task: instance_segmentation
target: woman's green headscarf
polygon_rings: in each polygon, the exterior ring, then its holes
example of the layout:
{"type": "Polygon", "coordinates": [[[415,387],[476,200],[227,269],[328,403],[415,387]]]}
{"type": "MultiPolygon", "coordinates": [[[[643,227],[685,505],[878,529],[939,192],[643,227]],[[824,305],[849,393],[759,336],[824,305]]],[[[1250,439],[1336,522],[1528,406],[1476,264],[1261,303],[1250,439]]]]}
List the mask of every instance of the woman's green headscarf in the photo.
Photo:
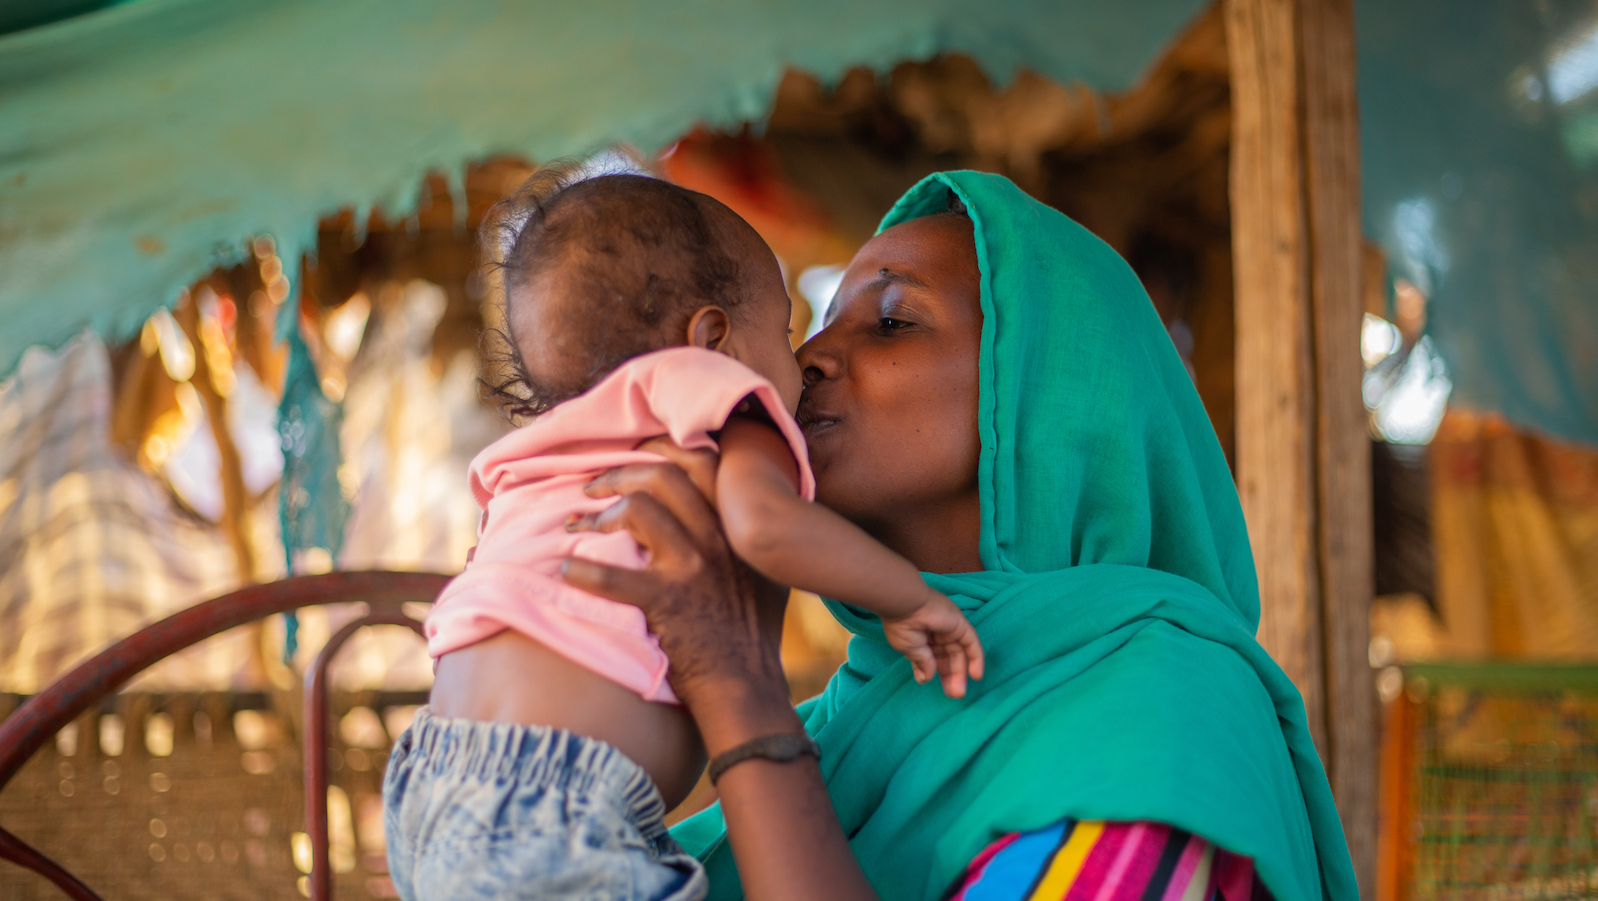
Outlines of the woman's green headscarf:
{"type": "MultiPolygon", "coordinates": [[[[998,176],[962,171],[930,175],[898,201],[881,228],[946,210],[951,192],[962,201],[973,224],[981,279],[980,478],[983,573],[924,576],[966,610],[987,649],[987,676],[962,701],[945,698],[936,683],[916,685],[909,664],[885,643],[876,617],[829,601],[833,613],[854,633],[847,661],[820,696],[800,706],[806,727],[822,747],[821,768],[845,832],[866,875],[884,900],[924,901],[942,895],[981,849],[1003,833],[1041,828],[1065,818],[1156,821],[1194,832],[1231,851],[1248,854],[1277,901],[1354,901],[1358,894],[1337,812],[1295,688],[1254,639],[1259,617],[1258,586],[1236,490],[1204,409],[1146,293],[1124,260],[1088,231],[998,176]]],[[[708,865],[713,899],[742,897],[718,807],[679,824],[674,834],[708,865]]]]}

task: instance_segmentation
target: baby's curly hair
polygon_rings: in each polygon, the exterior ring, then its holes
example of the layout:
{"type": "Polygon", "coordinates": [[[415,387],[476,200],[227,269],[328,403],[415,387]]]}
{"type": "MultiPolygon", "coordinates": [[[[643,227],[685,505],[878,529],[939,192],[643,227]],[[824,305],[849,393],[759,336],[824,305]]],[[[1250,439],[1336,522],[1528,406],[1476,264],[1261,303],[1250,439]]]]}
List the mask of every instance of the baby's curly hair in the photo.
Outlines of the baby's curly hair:
{"type": "Polygon", "coordinates": [[[719,204],[707,197],[650,176],[628,172],[595,175],[583,163],[563,162],[542,167],[515,193],[492,209],[481,232],[489,266],[502,273],[503,328],[488,329],[484,339],[492,377],[483,380],[485,392],[513,422],[537,415],[589,388],[626,360],[671,344],[670,337],[700,305],[715,304],[732,311],[744,298],[737,261],[722,248],[728,233],[713,212],[719,204]],[[511,327],[512,303],[542,303],[562,299],[553,327],[562,333],[556,338],[580,364],[556,380],[535,378],[528,370],[511,327]]]}

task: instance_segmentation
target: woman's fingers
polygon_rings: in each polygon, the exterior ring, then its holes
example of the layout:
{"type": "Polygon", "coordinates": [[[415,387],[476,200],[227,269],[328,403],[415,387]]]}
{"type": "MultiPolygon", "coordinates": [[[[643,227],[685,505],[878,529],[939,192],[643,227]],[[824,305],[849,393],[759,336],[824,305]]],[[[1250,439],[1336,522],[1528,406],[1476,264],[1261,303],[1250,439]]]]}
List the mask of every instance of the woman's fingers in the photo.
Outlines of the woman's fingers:
{"type": "Polygon", "coordinates": [[[641,494],[649,495],[682,524],[698,543],[704,545],[720,540],[720,524],[714,508],[682,469],[671,463],[647,464],[628,465],[609,470],[590,480],[584,491],[594,497],[641,494]]]}
{"type": "Polygon", "coordinates": [[[683,464],[689,471],[669,462],[636,464],[604,472],[585,487],[589,497],[621,497],[598,513],[574,518],[566,524],[571,531],[626,529],[649,554],[648,564],[641,570],[623,569],[576,557],[566,560],[563,571],[568,584],[641,609],[671,663],[668,677],[678,696],[696,716],[715,709],[727,686],[747,687],[791,717],[780,657],[780,637],[787,592],[735,559],[728,547],[716,513],[694,478],[713,488],[716,455],[664,446],[650,448],[683,464]]]}
{"type": "Polygon", "coordinates": [[[649,553],[652,569],[679,572],[687,561],[697,558],[696,543],[680,521],[652,495],[634,491],[592,518],[592,529],[604,532],[627,530],[637,543],[649,553]]]}
{"type": "Polygon", "coordinates": [[[658,596],[658,584],[647,572],[616,567],[579,557],[569,557],[563,564],[562,573],[567,583],[582,590],[620,602],[637,606],[648,612],[650,603],[658,596]]]}
{"type": "Polygon", "coordinates": [[[709,449],[686,449],[677,444],[667,435],[646,440],[638,446],[638,450],[659,454],[674,463],[684,471],[690,480],[714,507],[716,502],[715,487],[716,476],[719,465],[719,453],[709,449]]]}

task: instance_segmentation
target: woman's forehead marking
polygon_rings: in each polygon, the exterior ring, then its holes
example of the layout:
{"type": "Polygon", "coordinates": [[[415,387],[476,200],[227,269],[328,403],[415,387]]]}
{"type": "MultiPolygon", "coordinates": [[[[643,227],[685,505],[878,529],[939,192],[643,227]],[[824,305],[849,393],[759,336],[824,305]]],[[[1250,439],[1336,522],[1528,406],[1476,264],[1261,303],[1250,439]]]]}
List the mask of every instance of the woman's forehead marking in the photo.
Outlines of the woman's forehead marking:
{"type": "Polygon", "coordinates": [[[885,287],[890,284],[900,283],[923,289],[928,287],[924,281],[910,274],[884,267],[878,270],[878,279],[873,283],[873,287],[885,287]]]}
{"type": "MultiPolygon", "coordinates": [[[[863,287],[867,292],[879,293],[891,285],[898,284],[924,290],[930,290],[929,285],[923,280],[909,273],[885,267],[878,270],[876,278],[863,287]]],[[[839,292],[829,303],[822,317],[823,327],[830,325],[840,314],[839,292]]]]}

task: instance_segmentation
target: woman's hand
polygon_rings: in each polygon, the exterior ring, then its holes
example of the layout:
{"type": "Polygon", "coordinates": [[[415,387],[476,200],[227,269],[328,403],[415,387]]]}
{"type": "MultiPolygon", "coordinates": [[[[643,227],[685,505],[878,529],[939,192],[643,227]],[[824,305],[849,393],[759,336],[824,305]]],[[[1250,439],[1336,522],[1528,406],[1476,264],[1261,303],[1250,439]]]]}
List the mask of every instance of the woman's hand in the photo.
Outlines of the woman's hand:
{"type": "MultiPolygon", "coordinates": [[[[677,463],[636,464],[609,471],[591,482],[587,491],[595,497],[622,495],[622,499],[593,519],[574,523],[572,528],[627,529],[650,554],[649,566],[638,572],[575,558],[566,561],[565,579],[576,587],[641,608],[671,662],[670,684],[694,716],[712,758],[761,735],[804,731],[790,703],[778,651],[787,590],[756,574],[732,555],[709,497],[715,483],[715,454],[684,451],[668,442],[643,446],[677,463]]],[[[853,901],[875,899],[840,827],[815,759],[804,757],[783,763],[756,757],[728,768],[716,784],[745,895],[751,901],[795,901],[819,898],[853,901]]]]}
{"type": "Polygon", "coordinates": [[[790,707],[779,652],[787,591],[749,568],[732,555],[705,492],[714,488],[717,459],[712,451],[685,451],[666,439],[656,439],[640,448],[662,454],[675,462],[630,465],[607,471],[590,482],[586,492],[595,498],[622,495],[622,499],[596,516],[574,521],[569,529],[628,530],[648,553],[651,562],[645,570],[621,569],[573,557],[566,563],[565,578],[573,586],[641,608],[671,662],[669,679],[678,696],[697,718],[712,756],[756,735],[743,735],[751,728],[768,728],[772,731],[801,731],[790,707]],[[718,729],[728,719],[745,721],[745,728],[718,729]]]}

